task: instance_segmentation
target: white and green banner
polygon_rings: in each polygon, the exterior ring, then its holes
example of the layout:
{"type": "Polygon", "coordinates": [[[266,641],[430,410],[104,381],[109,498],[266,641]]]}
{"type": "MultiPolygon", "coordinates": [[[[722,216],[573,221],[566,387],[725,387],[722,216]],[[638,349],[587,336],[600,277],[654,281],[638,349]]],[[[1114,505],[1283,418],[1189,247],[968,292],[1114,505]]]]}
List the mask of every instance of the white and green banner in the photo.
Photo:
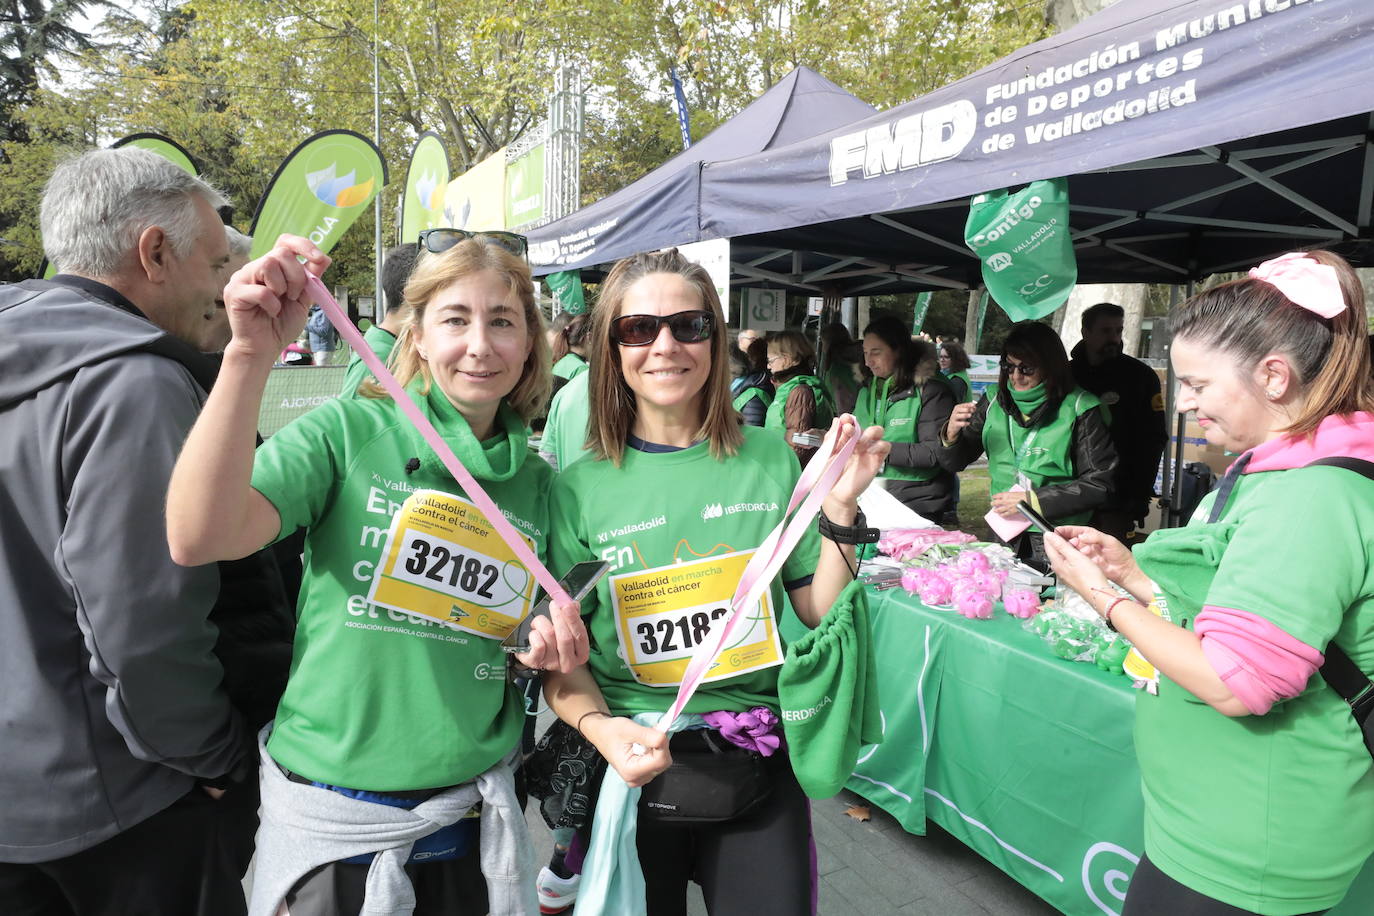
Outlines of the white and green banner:
{"type": "Polygon", "coordinates": [[[441,138],[436,132],[428,131],[421,135],[411,153],[402,205],[400,224],[400,243],[415,243],[421,231],[446,226],[443,207],[445,193],[451,176],[447,154],[441,138]]]}
{"type": "Polygon", "coordinates": [[[1005,189],[973,197],[965,231],[965,243],[981,259],[984,282],[995,301],[1015,321],[1042,318],[1066,302],[1078,278],[1070,226],[1067,181],[1063,179],[1036,181],[1010,196],[1005,189]]]}
{"type": "Polygon", "coordinates": [[[579,314],[584,313],[587,309],[581,278],[580,270],[554,272],[542,278],[557,301],[557,311],[579,314]]]}
{"type": "Polygon", "coordinates": [[[379,150],[370,140],[355,132],[346,130],[330,130],[316,134],[297,147],[282,163],[259,204],[250,233],[253,237],[252,257],[256,258],[269,251],[283,232],[310,238],[320,249],[328,253],[387,182],[386,167],[379,150]]]}
{"type": "Polygon", "coordinates": [[[505,177],[505,224],[507,228],[516,229],[535,223],[543,219],[545,212],[544,190],[546,167],[546,143],[540,143],[506,164],[505,177]]]}
{"type": "Polygon", "coordinates": [[[912,329],[912,334],[915,335],[920,333],[929,310],[931,299],[934,293],[927,291],[919,294],[916,298],[912,329]]]}

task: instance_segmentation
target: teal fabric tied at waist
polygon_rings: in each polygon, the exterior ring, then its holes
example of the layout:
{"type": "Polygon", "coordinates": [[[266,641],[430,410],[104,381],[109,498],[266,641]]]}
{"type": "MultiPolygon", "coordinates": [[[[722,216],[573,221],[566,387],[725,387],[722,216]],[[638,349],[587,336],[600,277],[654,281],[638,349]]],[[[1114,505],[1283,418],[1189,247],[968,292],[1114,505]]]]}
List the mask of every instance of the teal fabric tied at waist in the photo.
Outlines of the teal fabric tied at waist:
{"type": "MultiPolygon", "coordinates": [[[[646,887],[638,856],[636,841],[640,788],[629,786],[612,766],[607,766],[592,823],[592,832],[584,863],[577,904],[580,911],[628,916],[647,916],[646,887]]],[[[706,725],[703,717],[695,714],[684,714],[677,717],[667,730],[669,734],[706,725]]],[[[651,728],[658,724],[663,713],[645,712],[634,716],[633,721],[642,726],[651,728]]]]}

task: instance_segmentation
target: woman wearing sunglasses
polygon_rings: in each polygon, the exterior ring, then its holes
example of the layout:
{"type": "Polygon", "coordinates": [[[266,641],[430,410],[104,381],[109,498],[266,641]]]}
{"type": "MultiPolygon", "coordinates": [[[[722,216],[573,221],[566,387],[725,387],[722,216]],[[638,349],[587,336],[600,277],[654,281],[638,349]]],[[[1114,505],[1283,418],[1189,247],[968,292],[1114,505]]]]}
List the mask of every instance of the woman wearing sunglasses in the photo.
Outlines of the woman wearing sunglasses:
{"type": "MultiPolygon", "coordinates": [[[[992,510],[1004,519],[1019,519],[1016,503],[1027,501],[1053,523],[1080,524],[1107,499],[1117,459],[1098,398],[1075,385],[1063,344],[1051,326],[1027,320],[1014,325],[1003,344],[998,384],[990,389],[975,403],[955,405],[942,439],[952,454],[951,466],[962,469],[986,451],[988,458],[992,510]]],[[[1042,539],[1038,531],[1021,535],[1016,546],[1019,555],[1044,567],[1042,539]]]]}
{"type": "MultiPolygon", "coordinates": [[[[236,272],[224,294],[233,333],[217,388],[191,432],[171,481],[167,513],[173,558],[187,566],[237,558],[304,527],[307,535],[291,676],[262,752],[263,806],[251,912],[271,916],[282,903],[296,916],[390,910],[409,879],[424,913],[528,913],[535,907],[533,864],[511,777],[524,714],[497,639],[447,627],[431,616],[368,603],[367,595],[387,542],[387,527],[409,492],[423,488],[461,495],[455,481],[396,405],[368,382],[360,399],[329,401],[275,435],[254,453],[252,435],[272,356],[301,328],[310,300],[305,270],[320,274],[329,260],[307,240],[284,235],[272,252],[236,272]],[[481,798],[481,838],[472,819],[460,816],[481,798]]],[[[391,357],[395,375],[503,512],[542,552],[549,527],[547,499],[554,472],[526,448],[526,421],[543,407],[549,387],[549,356],[527,266],[503,245],[468,238],[421,259],[404,290],[405,320],[391,357]]],[[[524,665],[571,669],[585,658],[585,633],[573,603],[538,621],[524,665]]],[[[427,543],[420,569],[442,549],[427,543]]]]}
{"type": "MultiPolygon", "coordinates": [[[[698,824],[664,820],[647,798],[641,800],[636,840],[652,916],[684,914],[686,883],[697,880],[712,914],[804,914],[812,912],[809,808],[779,742],[777,677],[783,649],[776,628],[785,589],[800,620],[815,627],[852,576],[853,548],[823,543],[814,529],[807,533],[749,619],[741,645],[757,639],[759,650],[732,675],[704,683],[685,708],[713,725],[666,736],[629,718],[667,710],[676,695],[684,666],[738,583],[743,561],[783,517],[801,467],[776,431],[742,426],[731,402],[726,331],[715,287],[704,269],[671,250],[622,260],[611,270],[596,308],[591,344],[592,457],[569,468],[555,481],[551,554],[557,566],[597,557],[611,562],[613,571],[582,604],[592,645],[587,666],[546,677],[546,696],[560,719],[585,737],[630,786],[645,786],[677,759],[682,765],[705,754],[760,774],[763,783],[736,808],[698,824]]],[[[821,510],[837,526],[857,523],[857,499],[881,464],[887,449],[877,428],[867,430],[821,510]]],[[[836,423],[843,440],[856,433],[851,417],[836,423]]]]}

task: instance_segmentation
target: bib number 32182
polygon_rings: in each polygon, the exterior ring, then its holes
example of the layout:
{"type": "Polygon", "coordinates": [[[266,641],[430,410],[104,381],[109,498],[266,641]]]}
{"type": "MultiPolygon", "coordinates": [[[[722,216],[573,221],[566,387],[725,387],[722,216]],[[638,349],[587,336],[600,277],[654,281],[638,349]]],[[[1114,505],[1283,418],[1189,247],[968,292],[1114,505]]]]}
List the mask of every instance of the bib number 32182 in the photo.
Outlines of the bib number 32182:
{"type": "Polygon", "coordinates": [[[368,597],[370,602],[407,613],[423,615],[478,636],[503,639],[528,612],[535,585],[533,578],[475,505],[457,496],[431,490],[417,490],[409,496],[393,520],[368,597]]]}
{"type": "MultiPolygon", "coordinates": [[[[650,686],[675,687],[681,683],[689,660],[715,624],[728,615],[730,603],[752,551],[721,555],[617,576],[609,581],[611,602],[614,609],[621,654],[637,681],[650,686]]],[[[767,591],[756,606],[741,611],[745,616],[705,677],[706,682],[735,677],[782,664],[782,649],[767,591]]]]}

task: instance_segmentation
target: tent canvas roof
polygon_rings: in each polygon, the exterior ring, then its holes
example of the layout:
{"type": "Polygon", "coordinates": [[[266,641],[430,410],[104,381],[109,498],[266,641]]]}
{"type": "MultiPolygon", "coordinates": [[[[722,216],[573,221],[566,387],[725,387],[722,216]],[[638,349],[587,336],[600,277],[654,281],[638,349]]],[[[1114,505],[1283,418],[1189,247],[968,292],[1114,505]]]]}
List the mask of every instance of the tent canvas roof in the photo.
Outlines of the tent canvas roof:
{"type": "Polygon", "coordinates": [[[797,141],[874,113],[873,107],[806,67],[798,67],[736,115],[669,161],[616,193],[529,233],[531,260],[537,274],[592,265],[663,246],[695,241],[699,236],[697,213],[700,172],[704,162],[739,158],[797,141]]]}
{"type": "Polygon", "coordinates": [[[1289,248],[1322,245],[1371,261],[1370,210],[1374,192],[1374,4],[1366,0],[1123,0],[1065,32],[1033,45],[925,97],[788,146],[704,167],[700,206],[702,237],[730,237],[737,278],[847,294],[876,293],[916,287],[961,287],[980,283],[979,265],[961,242],[969,195],[1043,178],[1068,176],[1081,281],[1179,282],[1240,266],[1289,248]]]}

